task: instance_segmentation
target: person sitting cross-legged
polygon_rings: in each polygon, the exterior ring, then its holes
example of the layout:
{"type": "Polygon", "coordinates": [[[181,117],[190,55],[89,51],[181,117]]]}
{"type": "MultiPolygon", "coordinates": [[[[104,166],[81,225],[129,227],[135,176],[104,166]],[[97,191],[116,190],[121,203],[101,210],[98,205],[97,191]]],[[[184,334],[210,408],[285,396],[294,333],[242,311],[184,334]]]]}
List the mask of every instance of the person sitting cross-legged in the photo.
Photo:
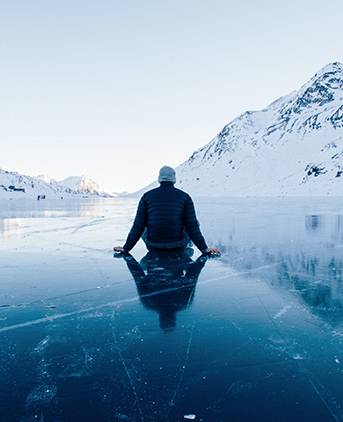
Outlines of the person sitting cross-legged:
{"type": "Polygon", "coordinates": [[[144,241],[149,251],[175,251],[185,249],[191,240],[202,253],[208,255],[219,255],[220,251],[216,248],[209,248],[200,230],[193,202],[189,194],[179,189],[175,188],[176,176],[174,169],[165,165],[160,170],[158,179],[160,186],[145,193],[140,200],[133,225],[123,246],[118,246],[113,248],[116,253],[129,253],[141,237],[144,241]]]}

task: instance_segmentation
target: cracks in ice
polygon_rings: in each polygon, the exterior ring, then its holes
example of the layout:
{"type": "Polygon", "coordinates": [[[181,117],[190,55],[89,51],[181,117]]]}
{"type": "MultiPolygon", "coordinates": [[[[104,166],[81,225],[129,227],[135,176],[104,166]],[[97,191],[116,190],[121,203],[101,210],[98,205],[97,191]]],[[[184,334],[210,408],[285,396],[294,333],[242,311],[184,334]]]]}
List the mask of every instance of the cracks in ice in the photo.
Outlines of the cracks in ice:
{"type": "Polygon", "coordinates": [[[54,233],[66,231],[71,230],[73,235],[74,234],[83,229],[89,227],[96,225],[107,220],[104,218],[100,219],[96,219],[91,221],[87,223],[67,226],[49,229],[35,230],[25,233],[24,233],[22,237],[25,238],[29,237],[32,235],[37,235],[50,233],[54,233]]]}
{"type": "MultiPolygon", "coordinates": [[[[97,310],[122,304],[135,302],[140,300],[140,298],[156,296],[160,294],[179,290],[187,288],[188,286],[183,285],[181,286],[164,289],[144,295],[130,297],[132,298],[121,299],[103,304],[73,311],[59,314],[52,315],[8,326],[2,327],[0,329],[0,333],[11,331],[16,329],[28,327],[65,318],[90,312],[97,310]]],[[[228,275],[224,275],[198,282],[198,285],[202,284],[206,284],[221,280],[253,273],[257,271],[272,267],[278,264],[271,264],[262,266],[249,270],[228,275]]],[[[75,294],[74,292],[63,296],[64,297],[75,294]]],[[[40,300],[36,303],[42,302],[40,300]]],[[[94,288],[90,289],[94,291],[94,288]]]]}
{"type": "MultiPolygon", "coordinates": [[[[343,415],[339,405],[336,400],[334,396],[320,384],[318,380],[314,380],[313,376],[305,366],[305,361],[302,355],[286,348],[285,352],[289,356],[295,361],[299,369],[299,371],[305,374],[309,382],[315,393],[319,398],[322,402],[330,414],[332,418],[336,421],[342,421],[342,417],[343,415]]],[[[259,300],[267,315],[274,327],[276,331],[280,336],[283,340],[286,345],[288,341],[284,336],[276,324],[276,318],[271,316],[268,310],[263,302],[259,296],[259,300]]],[[[282,315],[287,307],[284,307],[277,315],[281,313],[282,315]]]]}
{"type": "Polygon", "coordinates": [[[112,254],[112,251],[107,248],[101,248],[103,249],[98,248],[90,247],[73,243],[62,241],[64,242],[59,242],[59,245],[64,245],[73,247],[96,252],[102,252],[100,253],[107,252],[108,252],[112,254]]]}
{"type": "Polygon", "coordinates": [[[333,394],[330,393],[328,389],[326,389],[320,384],[318,380],[315,380],[312,374],[307,370],[303,364],[299,364],[299,367],[301,367],[302,371],[306,376],[315,393],[319,398],[332,417],[335,421],[339,422],[343,420],[343,416],[340,404],[336,400],[333,394]]]}
{"type": "Polygon", "coordinates": [[[288,312],[288,310],[292,308],[292,304],[288,304],[290,305],[286,305],[282,307],[282,309],[273,316],[273,319],[276,319],[280,318],[280,317],[288,312]]]}
{"type": "Polygon", "coordinates": [[[33,354],[36,354],[40,358],[37,367],[36,378],[32,387],[31,391],[27,394],[25,402],[25,415],[27,416],[31,415],[35,419],[39,413],[41,420],[44,420],[44,414],[46,409],[54,408],[56,413],[58,410],[57,387],[48,369],[49,365],[46,358],[46,351],[51,341],[50,335],[46,335],[33,349],[33,354]]]}
{"type": "Polygon", "coordinates": [[[54,296],[36,300],[31,302],[27,302],[18,304],[8,305],[9,304],[0,305],[0,311],[8,311],[9,309],[26,307],[38,304],[42,304],[53,310],[57,306],[48,303],[57,299],[61,299],[87,293],[101,289],[108,288],[113,286],[117,286],[120,284],[125,283],[133,279],[129,278],[126,279],[122,280],[109,284],[98,285],[98,286],[76,291],[71,293],[67,293],[62,295],[54,296]]]}
{"type": "Polygon", "coordinates": [[[120,360],[124,369],[126,375],[132,392],[136,402],[137,408],[139,412],[141,421],[145,422],[144,421],[144,414],[142,410],[140,405],[140,401],[134,381],[131,375],[122,353],[121,349],[120,349],[117,337],[113,326],[112,329],[112,334],[117,352],[120,360]]]}
{"type": "Polygon", "coordinates": [[[74,234],[78,232],[78,231],[83,229],[89,227],[96,225],[104,221],[106,219],[102,218],[100,219],[96,219],[91,221],[87,223],[82,224],[78,226],[73,230],[72,234],[74,234]]]}
{"type": "MultiPolygon", "coordinates": [[[[69,317],[82,314],[109,307],[117,306],[122,304],[136,302],[140,300],[140,298],[156,296],[165,293],[179,290],[187,288],[188,286],[183,285],[181,286],[158,290],[158,291],[139,296],[137,295],[129,298],[121,299],[103,304],[73,311],[59,314],[52,315],[8,326],[2,327],[0,329],[0,333],[11,331],[16,329],[28,327],[69,317]]],[[[225,275],[201,281],[198,282],[198,285],[211,283],[217,281],[234,277],[238,277],[247,274],[251,274],[257,271],[272,267],[279,264],[275,263],[274,264],[261,266],[256,268],[245,271],[227,275],[225,275]]],[[[64,297],[75,294],[74,292],[63,296],[64,297]]],[[[94,291],[94,288],[90,289],[94,291]]]]}
{"type": "Polygon", "coordinates": [[[171,399],[169,403],[170,407],[175,405],[175,400],[178,393],[179,392],[184,379],[185,370],[187,366],[189,358],[191,346],[193,338],[195,324],[193,324],[191,330],[190,335],[189,337],[186,351],[185,356],[181,370],[178,382],[175,390],[171,399]]]}

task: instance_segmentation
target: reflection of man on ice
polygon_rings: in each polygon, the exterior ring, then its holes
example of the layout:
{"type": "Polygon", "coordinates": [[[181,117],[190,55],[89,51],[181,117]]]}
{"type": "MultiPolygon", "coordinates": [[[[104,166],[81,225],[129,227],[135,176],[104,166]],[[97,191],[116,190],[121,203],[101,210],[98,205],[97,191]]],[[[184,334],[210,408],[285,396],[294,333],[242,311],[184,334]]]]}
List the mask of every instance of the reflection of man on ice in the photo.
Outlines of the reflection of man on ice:
{"type": "Polygon", "coordinates": [[[206,263],[207,257],[202,255],[194,262],[190,257],[193,253],[193,249],[187,248],[180,252],[148,252],[139,264],[130,254],[123,255],[126,263],[136,283],[137,288],[142,304],[147,308],[156,311],[159,315],[160,328],[165,331],[170,331],[174,329],[176,325],[176,316],[177,312],[187,308],[192,303],[196,285],[201,271],[206,263]]]}

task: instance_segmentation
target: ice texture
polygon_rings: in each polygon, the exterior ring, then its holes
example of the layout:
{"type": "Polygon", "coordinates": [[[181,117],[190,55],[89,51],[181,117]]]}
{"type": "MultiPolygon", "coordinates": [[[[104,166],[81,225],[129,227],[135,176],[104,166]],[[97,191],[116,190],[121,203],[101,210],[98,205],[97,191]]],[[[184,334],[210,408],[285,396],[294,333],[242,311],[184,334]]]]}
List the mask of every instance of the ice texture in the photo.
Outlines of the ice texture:
{"type": "Polygon", "coordinates": [[[134,199],[115,199],[71,201],[66,206],[55,200],[40,204],[18,201],[0,202],[0,391],[2,420],[35,420],[176,421],[194,418],[199,421],[224,420],[244,421],[253,419],[267,421],[342,420],[343,392],[342,386],[343,306],[342,282],[343,272],[343,199],[228,199],[195,200],[201,227],[209,244],[221,248],[222,257],[214,259],[203,258],[198,251],[190,249],[181,254],[162,256],[147,253],[141,240],[129,256],[114,259],[111,248],[123,243],[132,222],[137,203],[134,199]]]}

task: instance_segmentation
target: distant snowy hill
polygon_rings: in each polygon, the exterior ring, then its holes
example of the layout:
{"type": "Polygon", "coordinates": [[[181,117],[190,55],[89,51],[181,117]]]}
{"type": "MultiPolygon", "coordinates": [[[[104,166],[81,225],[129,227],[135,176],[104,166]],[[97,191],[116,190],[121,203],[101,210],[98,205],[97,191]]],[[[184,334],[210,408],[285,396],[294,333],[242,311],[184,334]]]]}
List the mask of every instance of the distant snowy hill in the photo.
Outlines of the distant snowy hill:
{"type": "Polygon", "coordinates": [[[91,179],[83,175],[84,176],[71,176],[57,183],[59,184],[59,185],[71,190],[71,191],[84,194],[97,194],[101,192],[101,190],[98,184],[91,179]]]}
{"type": "Polygon", "coordinates": [[[47,198],[67,198],[91,196],[110,197],[110,195],[100,190],[99,186],[92,180],[84,176],[77,176],[69,177],[62,181],[58,182],[46,175],[41,175],[37,177],[26,176],[21,174],[0,169],[0,199],[3,198],[13,199],[18,198],[33,198],[35,199],[39,196],[45,196],[47,198]]]}
{"type": "Polygon", "coordinates": [[[128,197],[132,195],[130,193],[126,191],[121,191],[123,192],[113,192],[110,194],[114,197],[119,197],[117,198],[128,197]]]}
{"type": "MultiPolygon", "coordinates": [[[[184,163],[177,168],[177,186],[197,196],[309,196],[343,196],[343,64],[335,62],[326,66],[297,91],[280,98],[261,111],[247,111],[226,125],[212,141],[197,151],[184,163]]],[[[158,184],[154,183],[135,194],[140,194],[158,184]]]]}

